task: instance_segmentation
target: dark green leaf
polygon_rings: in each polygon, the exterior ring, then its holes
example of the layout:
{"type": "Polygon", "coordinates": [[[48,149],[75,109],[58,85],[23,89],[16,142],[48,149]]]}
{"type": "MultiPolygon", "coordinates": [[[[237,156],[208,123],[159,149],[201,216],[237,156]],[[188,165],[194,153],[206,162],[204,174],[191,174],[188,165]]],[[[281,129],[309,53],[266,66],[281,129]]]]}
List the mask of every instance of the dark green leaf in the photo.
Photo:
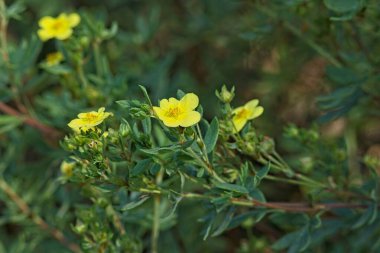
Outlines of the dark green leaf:
{"type": "Polygon", "coordinates": [[[208,153],[210,153],[214,148],[217,142],[219,131],[219,123],[217,118],[214,118],[211,123],[206,133],[204,140],[207,152],[208,153]]]}
{"type": "Polygon", "coordinates": [[[214,186],[217,188],[230,191],[235,192],[246,194],[248,193],[248,191],[244,186],[232,184],[226,183],[222,183],[217,181],[213,181],[214,186]]]}

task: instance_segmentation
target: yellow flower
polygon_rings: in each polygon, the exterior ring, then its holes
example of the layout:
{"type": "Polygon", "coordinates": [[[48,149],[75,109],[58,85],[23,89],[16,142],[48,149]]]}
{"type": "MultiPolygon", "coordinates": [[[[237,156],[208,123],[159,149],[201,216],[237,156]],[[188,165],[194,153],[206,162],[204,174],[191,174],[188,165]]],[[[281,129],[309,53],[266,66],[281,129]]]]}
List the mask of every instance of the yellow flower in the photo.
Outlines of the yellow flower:
{"type": "Polygon", "coordinates": [[[201,117],[200,113],[193,110],[198,106],[199,102],[198,96],[193,93],[188,93],[180,100],[174,99],[176,98],[162,99],[159,107],[153,107],[154,111],[158,117],[166,126],[171,127],[177,127],[179,126],[184,127],[188,127],[196,124],[200,121],[201,117]]]}
{"type": "Polygon", "coordinates": [[[59,64],[64,58],[63,54],[59,52],[55,52],[53,53],[49,53],[46,58],[46,64],[49,66],[54,66],[59,64]]]}
{"type": "Polygon", "coordinates": [[[75,131],[78,132],[81,130],[86,132],[87,130],[91,129],[93,130],[95,126],[99,125],[100,124],[108,117],[113,115],[112,113],[106,112],[104,107],[102,107],[97,110],[99,111],[94,111],[83,113],[78,114],[78,118],[73,120],[67,125],[75,131]]]}
{"type": "Polygon", "coordinates": [[[233,110],[233,114],[234,114],[232,121],[234,126],[234,132],[239,132],[245,125],[248,121],[258,117],[263,113],[264,109],[262,106],[258,106],[260,100],[254,99],[244,105],[233,110]]]}
{"type": "Polygon", "coordinates": [[[71,14],[61,13],[58,17],[54,18],[49,16],[46,16],[40,19],[39,22],[40,29],[38,31],[38,36],[42,41],[46,41],[50,39],[55,38],[59,40],[64,40],[70,37],[73,32],[73,28],[79,24],[80,20],[80,16],[75,13],[71,14]]]}
{"type": "Polygon", "coordinates": [[[73,173],[73,168],[75,167],[75,163],[73,162],[69,162],[63,161],[61,164],[60,169],[62,174],[67,177],[71,177],[73,173]]]}

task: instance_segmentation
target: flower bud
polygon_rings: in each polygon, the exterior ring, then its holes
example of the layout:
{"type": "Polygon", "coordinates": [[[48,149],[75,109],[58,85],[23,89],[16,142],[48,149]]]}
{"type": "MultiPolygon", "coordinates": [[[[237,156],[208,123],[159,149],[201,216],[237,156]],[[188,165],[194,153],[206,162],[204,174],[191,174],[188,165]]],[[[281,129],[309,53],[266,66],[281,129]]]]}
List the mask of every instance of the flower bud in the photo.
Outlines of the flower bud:
{"type": "Polygon", "coordinates": [[[90,42],[89,38],[86,36],[82,36],[79,40],[80,45],[84,48],[87,48],[90,42]]]}
{"type": "Polygon", "coordinates": [[[231,90],[232,91],[228,91],[228,90],[224,84],[220,91],[216,91],[216,96],[224,103],[230,103],[233,99],[235,95],[234,90],[235,92],[235,88],[233,86],[231,90]]]}
{"type": "Polygon", "coordinates": [[[66,177],[71,177],[73,173],[73,168],[75,167],[75,163],[73,162],[69,162],[63,161],[61,164],[60,169],[62,174],[66,177]]]}
{"type": "Polygon", "coordinates": [[[202,149],[204,148],[204,144],[200,138],[197,138],[196,141],[199,147],[202,149]]]}
{"type": "Polygon", "coordinates": [[[87,226],[81,222],[77,222],[79,223],[77,224],[73,227],[74,232],[78,234],[84,234],[87,230],[87,226]]]}
{"type": "Polygon", "coordinates": [[[122,137],[124,137],[128,136],[130,130],[129,129],[128,125],[124,123],[121,123],[119,128],[119,132],[122,137]]]}
{"type": "Polygon", "coordinates": [[[273,153],[275,148],[275,143],[273,139],[267,136],[266,135],[262,141],[261,140],[260,146],[263,151],[267,153],[273,153]]]}

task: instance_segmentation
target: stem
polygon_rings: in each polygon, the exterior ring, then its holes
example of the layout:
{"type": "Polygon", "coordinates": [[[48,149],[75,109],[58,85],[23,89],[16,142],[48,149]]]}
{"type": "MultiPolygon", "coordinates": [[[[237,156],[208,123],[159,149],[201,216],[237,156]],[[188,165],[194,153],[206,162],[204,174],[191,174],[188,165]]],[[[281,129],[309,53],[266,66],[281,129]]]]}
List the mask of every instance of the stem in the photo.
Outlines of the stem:
{"type": "Polygon", "coordinates": [[[202,148],[203,156],[208,165],[212,166],[211,165],[210,162],[208,158],[207,152],[204,140],[203,139],[202,134],[200,129],[199,124],[196,124],[197,134],[202,144],[202,148]]]}
{"type": "Polygon", "coordinates": [[[301,181],[293,180],[295,179],[290,179],[282,178],[270,175],[266,175],[264,179],[268,179],[269,180],[282,182],[292,184],[298,185],[309,186],[310,188],[310,183],[301,181]]]}
{"type": "Polygon", "coordinates": [[[344,135],[345,140],[347,149],[348,163],[349,170],[348,175],[349,180],[352,182],[360,184],[361,182],[361,176],[360,169],[358,165],[357,157],[357,143],[356,130],[354,124],[351,124],[349,128],[346,131],[344,135]]]}
{"type": "MultiPolygon", "coordinates": [[[[334,203],[320,203],[312,204],[304,202],[295,202],[291,203],[287,202],[262,202],[257,200],[253,200],[238,198],[230,198],[229,201],[233,205],[249,207],[263,207],[269,209],[273,209],[286,211],[291,212],[308,212],[327,211],[331,211],[335,209],[347,208],[350,209],[364,209],[369,207],[369,204],[351,203],[338,202],[334,203]]],[[[217,196],[205,195],[189,192],[191,193],[176,193],[180,196],[187,199],[202,200],[211,200],[219,197],[217,196]]],[[[169,191],[161,190],[157,190],[141,189],[138,191],[150,194],[160,195],[169,194],[169,191]]],[[[380,204],[376,206],[380,209],[380,204]]]]}
{"type": "Polygon", "coordinates": [[[198,135],[202,144],[202,147],[201,147],[204,161],[203,162],[206,166],[206,168],[211,175],[217,180],[220,182],[225,183],[225,181],[221,178],[218,175],[213,168],[212,165],[209,160],[206,148],[199,125],[198,123],[196,126],[197,131],[197,135],[198,135]]]}
{"type": "Polygon", "coordinates": [[[99,44],[101,43],[97,41],[96,40],[93,44],[94,57],[96,70],[99,76],[104,76],[104,70],[103,72],[101,57],[99,44]]]}
{"type": "Polygon", "coordinates": [[[3,59],[6,64],[9,64],[9,59],[7,41],[7,29],[8,21],[6,15],[6,7],[5,2],[4,0],[0,0],[0,36],[1,52],[3,59]]]}
{"type": "Polygon", "coordinates": [[[31,117],[30,116],[21,114],[20,112],[2,102],[0,102],[0,111],[4,112],[6,114],[14,116],[23,119],[24,123],[35,128],[39,130],[43,133],[52,136],[59,136],[60,134],[57,130],[40,122],[36,119],[31,117]]]}
{"type": "Polygon", "coordinates": [[[85,76],[83,69],[83,62],[81,62],[81,63],[77,65],[77,73],[80,81],[82,85],[82,89],[84,90],[87,86],[88,88],[88,82],[85,76]]]}
{"type": "MultiPolygon", "coordinates": [[[[153,218],[152,230],[151,245],[151,252],[154,253],[158,253],[158,244],[160,225],[160,208],[161,196],[160,194],[156,194],[154,195],[153,218]]],[[[156,177],[156,183],[158,187],[162,182],[164,173],[164,167],[161,166],[161,168],[156,177]]]]}
{"type": "MultiPolygon", "coordinates": [[[[294,173],[294,172],[286,163],[283,159],[280,160],[284,161],[282,163],[280,162],[270,155],[266,155],[266,158],[270,160],[269,161],[273,162],[273,164],[271,164],[271,167],[278,169],[286,174],[288,173],[286,172],[291,172],[292,176],[290,177],[294,177],[303,181],[305,183],[302,185],[306,185],[310,186],[310,184],[315,185],[313,186],[324,188],[328,188],[325,184],[318,181],[312,179],[306,176],[299,173],[294,173]]],[[[266,164],[267,162],[268,161],[262,160],[260,160],[261,163],[266,164]]],[[[279,156],[278,153],[277,156],[279,156]]]]}
{"type": "Polygon", "coordinates": [[[220,177],[219,176],[204,160],[199,158],[199,155],[194,152],[191,148],[190,146],[188,149],[191,154],[190,155],[198,161],[207,171],[213,178],[222,183],[225,183],[225,181],[220,177]]]}
{"type": "Polygon", "coordinates": [[[61,231],[53,227],[52,227],[37,214],[31,211],[31,210],[27,204],[12,188],[3,178],[0,178],[0,189],[16,204],[20,211],[32,220],[41,230],[45,231],[51,235],[55,239],[64,246],[71,250],[72,252],[76,253],[80,253],[82,252],[79,246],[72,242],[68,241],[68,240],[61,231]]]}

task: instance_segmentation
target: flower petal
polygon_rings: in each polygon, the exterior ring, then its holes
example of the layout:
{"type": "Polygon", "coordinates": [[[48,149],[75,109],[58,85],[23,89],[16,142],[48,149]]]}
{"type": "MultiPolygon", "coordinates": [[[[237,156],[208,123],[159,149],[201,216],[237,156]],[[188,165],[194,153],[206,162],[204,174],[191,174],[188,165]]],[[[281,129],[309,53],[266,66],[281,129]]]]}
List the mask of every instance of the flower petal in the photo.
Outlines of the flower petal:
{"type": "Polygon", "coordinates": [[[191,111],[195,109],[199,104],[199,100],[198,96],[193,93],[188,93],[180,100],[180,104],[181,108],[185,111],[191,111]]]}
{"type": "Polygon", "coordinates": [[[155,107],[154,105],[153,109],[156,114],[157,114],[158,118],[162,120],[163,117],[165,117],[165,112],[162,108],[158,107],[155,107]]]}
{"type": "Polygon", "coordinates": [[[79,15],[75,13],[71,13],[73,14],[69,14],[67,18],[68,18],[69,23],[71,27],[73,27],[77,26],[80,22],[81,19],[79,15]]]}
{"type": "Polygon", "coordinates": [[[251,100],[244,105],[245,108],[249,110],[254,110],[255,107],[259,104],[259,100],[258,99],[255,99],[251,100]]]}
{"type": "Polygon", "coordinates": [[[237,114],[238,114],[243,110],[245,109],[244,106],[241,106],[236,108],[231,112],[236,115],[237,114]]]}
{"type": "Polygon", "coordinates": [[[46,41],[54,37],[54,35],[52,35],[52,33],[45,29],[39,29],[37,33],[38,33],[38,37],[43,41],[46,41]]]}
{"type": "Polygon", "coordinates": [[[259,106],[255,108],[254,109],[251,113],[248,119],[250,119],[250,120],[258,117],[263,113],[264,109],[262,106],[259,106]]]}
{"type": "Polygon", "coordinates": [[[56,33],[55,37],[60,40],[64,40],[70,37],[73,31],[72,29],[68,27],[69,28],[61,29],[58,31],[56,33]]]}
{"type": "Polygon", "coordinates": [[[164,99],[160,100],[159,104],[162,110],[163,109],[164,110],[168,108],[170,104],[169,103],[168,99],[164,99]]]}
{"type": "Polygon", "coordinates": [[[234,131],[235,133],[240,132],[247,122],[247,119],[239,117],[235,117],[237,116],[233,117],[232,121],[234,126],[234,131]]]}
{"type": "Polygon", "coordinates": [[[165,117],[159,118],[161,119],[165,126],[172,127],[178,127],[180,125],[180,121],[179,120],[175,118],[169,117],[163,116],[165,117]]]}
{"type": "Polygon", "coordinates": [[[178,106],[178,105],[180,101],[179,102],[176,98],[170,97],[172,98],[169,98],[168,102],[170,107],[174,107],[178,106]]]}
{"type": "Polygon", "coordinates": [[[196,124],[200,121],[201,117],[201,114],[199,112],[195,111],[190,111],[190,112],[183,113],[185,114],[181,117],[182,119],[180,121],[180,126],[184,127],[188,127],[196,124]]]}
{"type": "Polygon", "coordinates": [[[83,124],[84,122],[80,119],[75,119],[71,120],[69,124],[67,125],[71,128],[75,130],[80,128],[83,124]]]}
{"type": "Polygon", "coordinates": [[[55,19],[53,17],[47,16],[45,17],[44,17],[40,19],[38,24],[39,24],[40,27],[45,28],[50,27],[55,23],[55,19]]]}

